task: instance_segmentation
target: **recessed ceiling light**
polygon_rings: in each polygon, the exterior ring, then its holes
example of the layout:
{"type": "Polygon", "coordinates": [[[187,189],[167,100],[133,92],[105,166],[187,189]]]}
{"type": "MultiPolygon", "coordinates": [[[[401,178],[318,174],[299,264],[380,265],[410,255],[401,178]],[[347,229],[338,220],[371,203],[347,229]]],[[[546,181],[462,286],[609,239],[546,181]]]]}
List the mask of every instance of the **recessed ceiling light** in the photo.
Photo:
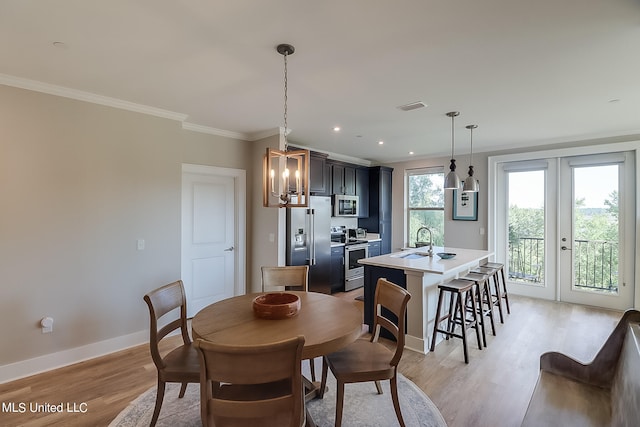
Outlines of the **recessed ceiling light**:
{"type": "Polygon", "coordinates": [[[382,140],[378,141],[379,146],[380,145],[383,145],[385,143],[383,142],[385,141],[382,140]]]}
{"type": "Polygon", "coordinates": [[[421,101],[418,101],[399,106],[397,108],[403,111],[409,111],[421,108],[428,107],[426,106],[428,105],[421,101]]]}
{"type": "Polygon", "coordinates": [[[411,151],[410,150],[409,155],[414,155],[414,153],[415,152],[411,151]]]}
{"type": "Polygon", "coordinates": [[[338,132],[342,129],[338,126],[335,126],[333,129],[334,132],[338,132]]]}

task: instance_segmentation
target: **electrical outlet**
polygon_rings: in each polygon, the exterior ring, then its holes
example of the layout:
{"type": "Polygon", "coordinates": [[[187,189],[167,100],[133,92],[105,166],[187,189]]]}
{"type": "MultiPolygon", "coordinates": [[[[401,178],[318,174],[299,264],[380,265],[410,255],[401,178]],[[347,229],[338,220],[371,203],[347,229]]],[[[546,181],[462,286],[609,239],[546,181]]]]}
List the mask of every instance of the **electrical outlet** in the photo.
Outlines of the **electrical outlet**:
{"type": "Polygon", "coordinates": [[[140,251],[145,249],[145,240],[143,239],[138,239],[137,242],[137,250],[139,250],[140,251]]]}

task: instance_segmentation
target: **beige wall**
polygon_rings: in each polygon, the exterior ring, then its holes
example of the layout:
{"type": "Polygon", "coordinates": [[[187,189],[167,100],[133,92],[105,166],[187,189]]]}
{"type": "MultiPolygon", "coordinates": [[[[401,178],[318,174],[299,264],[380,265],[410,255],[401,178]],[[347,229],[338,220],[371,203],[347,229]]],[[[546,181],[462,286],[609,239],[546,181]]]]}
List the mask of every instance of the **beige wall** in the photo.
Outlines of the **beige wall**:
{"type": "MultiPolygon", "coordinates": [[[[461,221],[452,219],[452,210],[453,192],[449,190],[445,191],[445,246],[460,247],[476,249],[485,249],[487,245],[486,233],[487,221],[486,217],[487,207],[486,187],[487,177],[487,156],[482,154],[474,155],[474,176],[480,181],[480,189],[478,201],[478,221],[461,221]]],[[[449,158],[441,158],[421,159],[407,162],[395,163],[386,165],[393,168],[392,196],[393,200],[392,223],[392,249],[396,250],[407,245],[407,235],[404,227],[407,214],[405,206],[405,174],[407,170],[431,167],[443,167],[445,174],[449,172],[449,158]]],[[[457,173],[463,179],[467,177],[468,163],[468,156],[461,156],[457,161],[457,173]]]]}
{"type": "Polygon", "coordinates": [[[280,216],[285,214],[283,209],[263,207],[262,178],[263,158],[267,147],[280,148],[280,136],[276,135],[254,142],[251,160],[254,169],[259,172],[253,174],[250,184],[249,194],[253,203],[251,214],[252,221],[251,228],[252,239],[249,249],[251,261],[247,291],[257,292],[261,290],[261,271],[260,266],[278,266],[278,245],[281,238],[279,234],[284,233],[284,229],[279,226],[280,216]],[[273,234],[273,241],[269,238],[273,234]]]}
{"type": "Polygon", "coordinates": [[[0,355],[0,366],[128,335],[148,329],[148,311],[141,297],[151,289],[180,278],[181,166],[182,162],[246,169],[249,188],[252,178],[250,163],[253,147],[251,143],[182,130],[180,122],[0,85],[0,273],[0,334],[3,343],[0,355]],[[54,334],[42,334],[38,323],[43,316],[54,317],[54,334]],[[138,238],[146,239],[145,251],[135,250],[138,238]]]}
{"type": "MultiPolygon", "coordinates": [[[[628,135],[630,136],[569,142],[535,147],[521,147],[488,153],[473,153],[474,176],[480,181],[480,190],[478,194],[478,221],[461,221],[452,219],[452,191],[446,190],[445,195],[445,245],[453,247],[460,247],[476,249],[487,249],[488,244],[487,237],[487,208],[488,157],[493,156],[528,152],[543,151],[551,149],[590,146],[629,141],[635,141],[639,139],[639,135],[628,135]]],[[[449,173],[449,157],[443,157],[388,164],[386,165],[394,168],[393,176],[392,247],[395,250],[406,245],[406,233],[404,228],[405,218],[406,218],[404,176],[407,169],[421,168],[438,166],[444,168],[445,173],[449,173]]],[[[466,179],[468,169],[469,154],[456,155],[457,163],[457,172],[461,179],[466,179]]]]}

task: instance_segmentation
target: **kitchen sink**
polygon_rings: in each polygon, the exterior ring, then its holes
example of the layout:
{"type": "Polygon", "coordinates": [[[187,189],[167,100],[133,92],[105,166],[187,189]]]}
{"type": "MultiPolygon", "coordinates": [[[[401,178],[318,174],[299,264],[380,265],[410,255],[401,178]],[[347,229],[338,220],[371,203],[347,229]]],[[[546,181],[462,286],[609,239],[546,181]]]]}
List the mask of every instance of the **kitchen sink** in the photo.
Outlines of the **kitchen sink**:
{"type": "Polygon", "coordinates": [[[421,259],[425,257],[429,257],[429,254],[425,252],[411,252],[413,253],[404,254],[400,254],[395,257],[406,259],[421,259]]]}

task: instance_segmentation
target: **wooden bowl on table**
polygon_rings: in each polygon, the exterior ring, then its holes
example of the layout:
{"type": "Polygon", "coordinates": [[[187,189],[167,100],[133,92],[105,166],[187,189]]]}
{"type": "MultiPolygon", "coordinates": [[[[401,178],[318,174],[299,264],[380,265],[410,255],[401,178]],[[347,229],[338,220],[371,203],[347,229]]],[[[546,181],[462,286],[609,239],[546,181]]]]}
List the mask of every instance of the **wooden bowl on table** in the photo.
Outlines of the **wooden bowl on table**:
{"type": "Polygon", "coordinates": [[[285,292],[277,292],[275,293],[268,293],[260,295],[253,300],[253,309],[256,316],[264,319],[275,320],[288,318],[296,315],[300,309],[301,304],[300,299],[297,295],[285,292]]]}

